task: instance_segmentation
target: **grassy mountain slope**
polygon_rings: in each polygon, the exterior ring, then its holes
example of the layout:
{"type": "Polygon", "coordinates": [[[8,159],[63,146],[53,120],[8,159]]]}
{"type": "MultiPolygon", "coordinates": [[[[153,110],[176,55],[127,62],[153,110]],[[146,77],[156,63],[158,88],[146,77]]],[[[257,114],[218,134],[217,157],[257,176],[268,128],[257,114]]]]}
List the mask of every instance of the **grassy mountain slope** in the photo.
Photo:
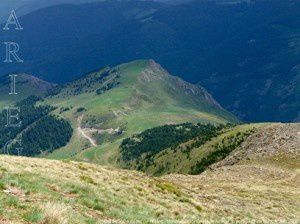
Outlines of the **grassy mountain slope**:
{"type": "Polygon", "coordinates": [[[0,108],[3,109],[3,107],[8,106],[15,103],[20,101],[28,97],[33,95],[36,96],[43,96],[46,92],[55,87],[55,84],[50,83],[42,80],[33,76],[26,74],[17,74],[16,81],[16,89],[17,95],[8,95],[11,91],[11,79],[8,75],[6,76],[0,77],[0,108]]]}
{"type": "MultiPolygon", "coordinates": [[[[131,136],[131,142],[127,142],[128,147],[123,147],[125,140],[121,146],[122,151],[120,159],[120,163],[125,168],[140,170],[152,175],[162,175],[170,173],[198,174],[208,169],[210,165],[219,161],[228,156],[231,152],[237,148],[251,135],[267,124],[246,124],[232,127],[228,126],[214,129],[202,127],[204,131],[200,132],[193,137],[184,141],[177,143],[174,139],[174,143],[166,147],[159,147],[161,143],[164,143],[165,139],[160,139],[160,142],[157,142],[156,137],[153,133],[149,132],[139,136],[131,136]],[[139,144],[147,149],[149,151],[138,154],[135,149],[134,144],[139,144]],[[148,138],[151,144],[146,144],[148,138]],[[160,150],[155,149],[160,148],[160,150]]],[[[179,125],[175,129],[181,129],[183,127],[187,130],[191,128],[179,125]]],[[[180,135],[176,134],[176,138],[178,139],[180,135]]],[[[187,133],[182,134],[187,135],[187,133]]]]}
{"type": "MultiPolygon", "coordinates": [[[[237,122],[236,118],[221,107],[202,87],[190,84],[177,77],[172,76],[158,64],[151,60],[140,60],[118,66],[114,68],[105,68],[97,72],[89,74],[84,77],[57,89],[53,90],[53,94],[46,99],[44,103],[57,107],[55,113],[70,121],[77,131],[74,135],[69,145],[49,156],[52,158],[63,158],[73,156],[77,158],[94,160],[100,162],[98,159],[107,161],[104,155],[112,154],[117,153],[118,146],[123,138],[156,126],[167,124],[190,122],[207,122],[218,123],[237,122]],[[90,148],[90,144],[85,135],[93,138],[98,146],[88,150],[82,151],[84,149],[90,148]]],[[[110,158],[116,156],[114,155],[109,155],[110,158]]]]}
{"type": "Polygon", "coordinates": [[[6,110],[1,111],[0,116],[0,153],[24,156],[33,156],[41,154],[43,152],[50,152],[61,147],[66,145],[69,141],[72,135],[73,131],[70,124],[66,121],[56,116],[50,114],[55,108],[48,105],[42,106],[36,106],[37,101],[41,98],[35,96],[31,96],[17,103],[13,106],[20,108],[20,113],[18,114],[21,124],[17,127],[7,127],[7,120],[8,115],[6,110]]]}
{"type": "Polygon", "coordinates": [[[107,222],[122,223],[147,223],[151,222],[162,223],[203,223],[297,223],[300,217],[299,166],[299,148],[295,147],[299,145],[299,124],[290,125],[276,124],[262,128],[258,133],[251,136],[244,143],[242,149],[258,159],[243,159],[228,166],[221,165],[198,176],[180,175],[171,175],[158,178],[154,178],[138,172],[113,169],[90,164],[74,162],[4,156],[0,156],[0,219],[2,223],[40,223],[54,224],[69,223],[103,223],[107,222]],[[258,146],[264,146],[264,150],[260,150],[258,146]]]}

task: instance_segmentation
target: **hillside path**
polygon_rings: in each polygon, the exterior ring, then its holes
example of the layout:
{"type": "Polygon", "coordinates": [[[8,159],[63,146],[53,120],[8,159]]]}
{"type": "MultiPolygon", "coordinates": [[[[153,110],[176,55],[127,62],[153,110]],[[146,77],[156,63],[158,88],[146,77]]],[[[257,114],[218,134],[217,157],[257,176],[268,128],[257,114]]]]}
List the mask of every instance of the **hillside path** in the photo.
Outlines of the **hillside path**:
{"type": "Polygon", "coordinates": [[[97,145],[94,139],[93,139],[84,131],[85,130],[81,128],[82,118],[83,120],[83,115],[79,117],[78,120],[78,129],[77,127],[78,132],[82,135],[82,137],[86,139],[90,142],[93,147],[96,147],[97,145]]]}

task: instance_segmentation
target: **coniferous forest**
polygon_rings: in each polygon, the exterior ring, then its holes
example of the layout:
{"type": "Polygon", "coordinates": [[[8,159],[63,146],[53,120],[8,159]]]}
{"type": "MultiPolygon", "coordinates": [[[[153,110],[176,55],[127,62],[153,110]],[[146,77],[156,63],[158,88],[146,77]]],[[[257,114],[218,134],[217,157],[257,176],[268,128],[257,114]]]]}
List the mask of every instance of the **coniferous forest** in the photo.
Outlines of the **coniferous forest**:
{"type": "Polygon", "coordinates": [[[73,132],[71,125],[65,120],[50,114],[55,108],[47,105],[40,106],[36,106],[36,102],[41,98],[33,96],[31,96],[15,104],[15,108],[19,108],[22,113],[20,113],[20,119],[22,122],[19,127],[11,128],[13,127],[6,127],[7,121],[7,111],[4,110],[0,115],[0,123],[3,128],[0,129],[0,152],[5,154],[16,155],[33,156],[45,152],[50,152],[67,144],[71,137],[73,132]]]}

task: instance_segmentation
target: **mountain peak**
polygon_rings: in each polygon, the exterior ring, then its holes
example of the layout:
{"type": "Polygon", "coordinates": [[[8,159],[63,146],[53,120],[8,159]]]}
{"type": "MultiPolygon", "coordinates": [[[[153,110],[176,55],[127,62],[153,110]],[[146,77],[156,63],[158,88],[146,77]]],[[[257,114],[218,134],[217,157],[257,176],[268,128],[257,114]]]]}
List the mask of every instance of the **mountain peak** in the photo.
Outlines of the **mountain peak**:
{"type": "Polygon", "coordinates": [[[199,85],[195,85],[187,82],[182,79],[179,77],[171,75],[169,72],[158,63],[152,59],[148,59],[150,60],[145,60],[146,65],[144,69],[140,74],[139,76],[139,80],[145,83],[153,82],[155,81],[164,82],[164,84],[175,91],[182,92],[187,96],[197,97],[198,99],[202,99],[212,106],[218,108],[222,110],[224,110],[220,104],[211,96],[205,88],[199,85]]]}
{"type": "MultiPolygon", "coordinates": [[[[159,114],[162,112],[167,113],[175,113],[177,118],[178,111],[195,111],[195,114],[200,113],[197,115],[190,115],[195,119],[203,117],[204,121],[225,122],[237,122],[238,120],[231,114],[222,108],[204,88],[187,82],[178,77],[172,75],[158,63],[151,59],[149,60],[137,60],[122,64],[111,68],[107,67],[98,71],[86,75],[79,79],[64,86],[61,86],[59,91],[54,94],[52,98],[66,99],[75,98],[83,98],[88,97],[98,101],[102,101],[102,106],[106,106],[112,110],[114,114],[127,114],[133,111],[152,111],[159,114]]],[[[176,119],[167,118],[166,120],[171,120],[167,123],[176,123],[176,119]]],[[[109,117],[112,115],[104,115],[109,117]]]]}

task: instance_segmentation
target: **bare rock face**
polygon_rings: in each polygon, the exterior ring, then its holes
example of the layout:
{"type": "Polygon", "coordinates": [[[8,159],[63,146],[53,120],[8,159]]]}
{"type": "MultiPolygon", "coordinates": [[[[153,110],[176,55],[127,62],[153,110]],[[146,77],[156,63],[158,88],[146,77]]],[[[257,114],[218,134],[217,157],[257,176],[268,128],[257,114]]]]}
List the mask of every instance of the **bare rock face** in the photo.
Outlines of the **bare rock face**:
{"type": "Polygon", "coordinates": [[[262,128],[256,133],[252,135],[238,148],[234,151],[225,159],[219,163],[212,166],[212,168],[216,168],[222,166],[233,165],[241,161],[249,160],[254,161],[258,159],[272,158],[278,156],[283,158],[298,159],[300,163],[300,123],[288,124],[283,124],[280,123],[268,125],[262,128]]]}

